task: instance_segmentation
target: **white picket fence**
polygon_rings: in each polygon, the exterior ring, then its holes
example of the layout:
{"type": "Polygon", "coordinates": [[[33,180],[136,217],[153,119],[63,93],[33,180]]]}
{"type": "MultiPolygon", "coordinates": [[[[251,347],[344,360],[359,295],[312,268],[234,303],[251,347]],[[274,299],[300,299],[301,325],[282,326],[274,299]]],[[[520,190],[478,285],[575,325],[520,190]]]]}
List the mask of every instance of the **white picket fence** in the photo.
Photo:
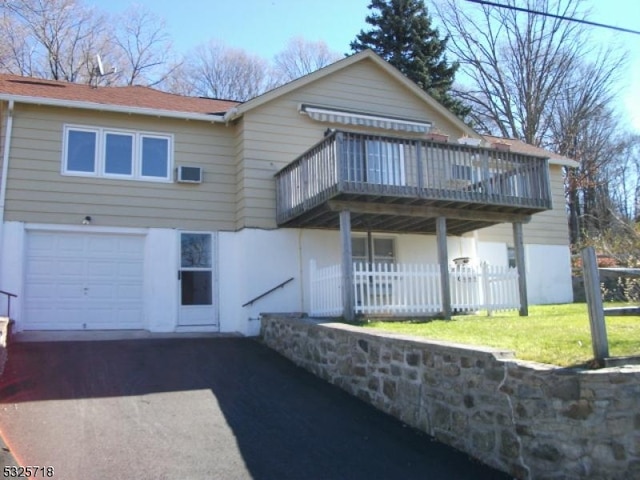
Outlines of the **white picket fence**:
{"type": "MultiPolygon", "coordinates": [[[[438,264],[379,264],[370,266],[363,263],[354,263],[354,293],[356,314],[371,315],[423,316],[442,312],[440,271],[438,264]]],[[[484,263],[479,267],[463,266],[450,268],[451,306],[453,312],[473,312],[486,309],[489,314],[501,310],[518,309],[520,305],[518,283],[518,274],[515,268],[491,266],[484,263]]],[[[310,267],[311,291],[311,316],[338,316],[342,314],[341,275],[341,268],[340,264],[319,268],[313,260],[310,267]]]]}

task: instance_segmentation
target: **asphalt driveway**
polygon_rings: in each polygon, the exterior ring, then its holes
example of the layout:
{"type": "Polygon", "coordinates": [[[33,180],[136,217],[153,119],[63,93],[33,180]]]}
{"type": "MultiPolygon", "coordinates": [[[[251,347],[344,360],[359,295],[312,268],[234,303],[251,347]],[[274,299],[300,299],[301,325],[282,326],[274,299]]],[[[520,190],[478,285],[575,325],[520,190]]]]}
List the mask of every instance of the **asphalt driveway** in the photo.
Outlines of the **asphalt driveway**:
{"type": "Polygon", "coordinates": [[[255,340],[238,338],[82,342],[20,343],[11,346],[8,366],[0,380],[0,432],[17,461],[23,465],[54,466],[56,477],[64,480],[118,478],[155,479],[431,479],[494,479],[509,478],[408,427],[302,370],[255,340]]]}

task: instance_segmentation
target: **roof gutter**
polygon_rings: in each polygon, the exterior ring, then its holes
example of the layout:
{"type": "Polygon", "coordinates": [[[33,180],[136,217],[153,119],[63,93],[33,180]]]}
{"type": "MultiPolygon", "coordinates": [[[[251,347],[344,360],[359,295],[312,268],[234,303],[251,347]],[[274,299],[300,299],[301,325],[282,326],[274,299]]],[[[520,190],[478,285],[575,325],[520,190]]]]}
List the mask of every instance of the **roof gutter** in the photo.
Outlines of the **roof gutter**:
{"type": "Polygon", "coordinates": [[[26,104],[50,106],[83,109],[88,110],[130,114],[135,114],[159,117],[201,121],[212,123],[225,123],[224,115],[204,114],[200,113],[182,112],[158,109],[139,107],[133,107],[72,100],[65,100],[42,97],[38,97],[2,94],[0,99],[13,103],[13,102],[26,104]]]}

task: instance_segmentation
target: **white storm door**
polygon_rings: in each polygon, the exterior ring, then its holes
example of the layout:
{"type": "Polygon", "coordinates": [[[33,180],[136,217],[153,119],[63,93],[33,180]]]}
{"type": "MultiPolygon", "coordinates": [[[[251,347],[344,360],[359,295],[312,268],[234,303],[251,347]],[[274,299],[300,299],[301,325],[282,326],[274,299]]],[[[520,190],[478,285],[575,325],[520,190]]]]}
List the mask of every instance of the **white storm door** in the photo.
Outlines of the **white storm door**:
{"type": "Polygon", "coordinates": [[[180,299],[179,326],[185,327],[194,326],[218,326],[214,297],[214,243],[212,233],[180,232],[180,265],[179,269],[180,299]]]}

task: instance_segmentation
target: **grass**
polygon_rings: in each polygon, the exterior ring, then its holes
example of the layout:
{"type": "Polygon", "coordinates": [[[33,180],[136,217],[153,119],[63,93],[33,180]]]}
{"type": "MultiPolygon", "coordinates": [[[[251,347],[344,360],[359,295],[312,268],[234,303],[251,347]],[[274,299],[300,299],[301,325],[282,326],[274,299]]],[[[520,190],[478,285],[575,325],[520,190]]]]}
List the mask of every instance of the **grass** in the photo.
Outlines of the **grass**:
{"type": "MultiPolygon", "coordinates": [[[[442,320],[399,322],[386,322],[374,321],[365,323],[364,327],[408,335],[413,335],[458,343],[496,347],[515,351],[517,358],[561,366],[581,366],[593,359],[589,322],[586,303],[556,305],[530,306],[528,317],[520,317],[517,312],[509,312],[497,313],[490,317],[481,314],[475,315],[454,316],[450,321],[442,320]]],[[[640,317],[636,316],[626,317],[606,317],[606,324],[610,357],[640,355],[640,317]]]]}

